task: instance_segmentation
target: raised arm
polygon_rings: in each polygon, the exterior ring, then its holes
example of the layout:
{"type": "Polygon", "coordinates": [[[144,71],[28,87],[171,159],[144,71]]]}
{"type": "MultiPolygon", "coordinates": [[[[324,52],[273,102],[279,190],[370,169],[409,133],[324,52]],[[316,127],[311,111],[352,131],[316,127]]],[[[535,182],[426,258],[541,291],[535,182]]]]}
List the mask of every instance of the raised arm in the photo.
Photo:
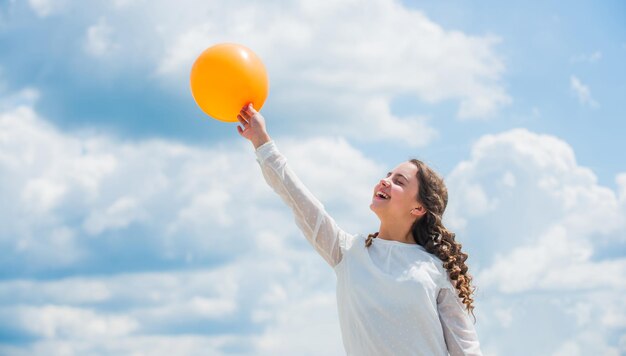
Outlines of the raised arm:
{"type": "Polygon", "coordinates": [[[286,159],[280,152],[274,142],[265,131],[265,125],[263,117],[251,107],[247,109],[244,107],[239,121],[244,125],[244,129],[238,128],[239,133],[251,141],[255,147],[256,159],[260,166],[265,180],[270,186],[291,209],[294,215],[296,224],[310,243],[331,267],[335,267],[342,259],[342,251],[340,246],[343,246],[348,236],[346,232],[339,228],[335,221],[325,210],[323,205],[304,185],[289,166],[286,159]],[[247,130],[251,130],[248,134],[250,138],[244,136],[247,130]],[[258,132],[253,132],[255,124],[258,132]]]}
{"type": "Polygon", "coordinates": [[[440,289],[437,299],[438,311],[444,334],[444,337],[450,356],[465,356],[469,355],[476,356],[481,356],[482,354],[477,334],[463,303],[456,293],[456,289],[451,285],[440,289]]]}

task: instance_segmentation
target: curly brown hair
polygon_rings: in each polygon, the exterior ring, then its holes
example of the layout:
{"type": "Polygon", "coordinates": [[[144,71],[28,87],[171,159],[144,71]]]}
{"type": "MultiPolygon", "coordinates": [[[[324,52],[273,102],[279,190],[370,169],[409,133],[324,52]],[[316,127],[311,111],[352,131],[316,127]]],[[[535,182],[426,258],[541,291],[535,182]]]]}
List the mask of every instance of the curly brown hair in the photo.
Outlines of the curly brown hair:
{"type": "MultiPolygon", "coordinates": [[[[461,251],[462,244],[455,241],[455,234],[447,229],[442,222],[442,216],[448,203],[448,193],[442,177],[423,162],[417,159],[411,159],[408,161],[417,166],[418,193],[417,200],[426,207],[427,213],[413,223],[411,229],[412,235],[416,243],[424,247],[426,251],[436,256],[443,262],[443,266],[447,271],[460,297],[468,312],[472,314],[475,324],[476,320],[473,312],[474,308],[472,294],[476,288],[471,286],[472,277],[468,272],[468,267],[465,263],[469,255],[461,251]]],[[[367,248],[371,245],[372,239],[377,237],[379,233],[368,234],[366,242],[367,248]]]]}

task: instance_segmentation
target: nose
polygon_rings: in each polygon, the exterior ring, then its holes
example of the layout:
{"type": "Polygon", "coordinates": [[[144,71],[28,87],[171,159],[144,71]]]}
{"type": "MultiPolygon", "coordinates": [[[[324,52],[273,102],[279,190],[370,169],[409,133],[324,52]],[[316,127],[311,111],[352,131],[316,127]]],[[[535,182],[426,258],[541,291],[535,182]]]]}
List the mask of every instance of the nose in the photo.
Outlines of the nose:
{"type": "Polygon", "coordinates": [[[383,187],[390,186],[390,183],[385,179],[381,179],[381,181],[380,182],[383,187]]]}

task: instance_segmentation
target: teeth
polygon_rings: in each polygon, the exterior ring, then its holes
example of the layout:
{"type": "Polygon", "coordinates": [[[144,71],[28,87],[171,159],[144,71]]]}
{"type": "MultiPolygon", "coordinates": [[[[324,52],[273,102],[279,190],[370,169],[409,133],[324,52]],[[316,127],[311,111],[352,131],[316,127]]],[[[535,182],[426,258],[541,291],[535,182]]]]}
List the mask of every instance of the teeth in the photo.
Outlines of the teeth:
{"type": "Polygon", "coordinates": [[[381,197],[385,199],[389,199],[389,196],[386,194],[382,192],[378,192],[377,195],[377,196],[381,197]]]}

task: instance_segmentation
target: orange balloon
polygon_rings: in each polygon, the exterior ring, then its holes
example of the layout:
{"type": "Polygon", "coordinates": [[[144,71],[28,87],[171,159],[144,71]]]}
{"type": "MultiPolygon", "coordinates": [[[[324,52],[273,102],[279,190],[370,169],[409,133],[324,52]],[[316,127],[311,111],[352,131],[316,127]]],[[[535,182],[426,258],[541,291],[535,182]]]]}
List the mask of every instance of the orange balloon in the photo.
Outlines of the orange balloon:
{"type": "Polygon", "coordinates": [[[228,122],[237,122],[237,115],[246,103],[251,102],[257,111],[262,107],[267,97],[269,89],[269,82],[265,67],[258,56],[249,49],[241,45],[230,43],[223,43],[208,48],[197,58],[191,69],[190,84],[192,95],[199,107],[208,115],[218,120],[228,122]]]}

